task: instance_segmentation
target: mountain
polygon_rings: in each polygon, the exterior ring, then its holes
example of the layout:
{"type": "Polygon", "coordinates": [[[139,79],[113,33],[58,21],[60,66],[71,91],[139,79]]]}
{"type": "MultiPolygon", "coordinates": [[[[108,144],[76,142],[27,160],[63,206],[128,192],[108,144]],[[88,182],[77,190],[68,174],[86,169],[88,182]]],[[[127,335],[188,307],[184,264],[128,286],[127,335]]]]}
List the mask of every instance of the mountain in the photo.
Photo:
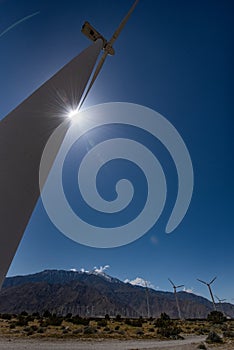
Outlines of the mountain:
{"type": "MultiPolygon", "coordinates": [[[[99,273],[94,270],[90,272],[76,271],[52,270],[46,270],[38,273],[22,276],[18,276],[6,278],[0,293],[0,313],[19,313],[23,311],[30,313],[37,312],[41,313],[47,310],[54,313],[65,315],[68,313],[77,314],[84,316],[100,316],[108,313],[111,317],[118,314],[127,317],[147,316],[147,296],[148,296],[150,308],[150,313],[153,317],[157,317],[164,311],[173,318],[177,318],[177,309],[173,293],[153,290],[123,282],[104,273],[99,273]]],[[[205,318],[212,309],[212,303],[208,300],[200,296],[185,292],[178,292],[178,297],[183,317],[188,318],[205,318]]],[[[234,317],[234,305],[226,303],[222,303],[224,310],[229,316],[234,317]]]]}

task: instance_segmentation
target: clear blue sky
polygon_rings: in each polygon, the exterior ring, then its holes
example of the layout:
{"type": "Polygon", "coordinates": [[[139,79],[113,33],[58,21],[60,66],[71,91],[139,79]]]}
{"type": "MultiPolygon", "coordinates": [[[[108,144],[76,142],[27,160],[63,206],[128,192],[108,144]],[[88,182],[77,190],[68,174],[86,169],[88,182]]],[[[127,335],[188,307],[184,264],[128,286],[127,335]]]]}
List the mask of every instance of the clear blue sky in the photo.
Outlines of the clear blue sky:
{"type": "MultiPolygon", "coordinates": [[[[60,269],[83,268],[90,270],[95,266],[110,264],[109,274],[124,280],[142,277],[164,290],[170,290],[168,277],[204,296],[209,296],[205,286],[199,284],[195,278],[210,280],[217,275],[214,287],[215,294],[230,301],[234,296],[233,264],[234,260],[233,200],[234,196],[233,145],[233,38],[234,30],[233,19],[234,5],[232,1],[203,1],[141,0],[115,45],[116,55],[107,59],[106,63],[87,100],[86,106],[104,102],[123,101],[145,105],[164,115],[179,131],[189,150],[194,167],[195,183],[193,198],[187,214],[178,228],[170,235],[165,234],[165,228],[176,192],[176,173],[169,160],[165,162],[164,167],[168,179],[171,196],[159,221],[145,236],[130,244],[119,248],[105,249],[89,248],[69,240],[55,228],[48,218],[40,199],[13,262],[8,275],[25,274],[52,268],[60,269]]],[[[0,115],[1,119],[72,58],[90,44],[80,32],[83,21],[88,20],[104,35],[109,38],[131,5],[131,0],[65,1],[42,1],[0,0],[0,33],[22,18],[40,10],[39,14],[19,24],[0,37],[0,115]]],[[[158,158],[165,159],[163,149],[156,144],[158,158]]]]}

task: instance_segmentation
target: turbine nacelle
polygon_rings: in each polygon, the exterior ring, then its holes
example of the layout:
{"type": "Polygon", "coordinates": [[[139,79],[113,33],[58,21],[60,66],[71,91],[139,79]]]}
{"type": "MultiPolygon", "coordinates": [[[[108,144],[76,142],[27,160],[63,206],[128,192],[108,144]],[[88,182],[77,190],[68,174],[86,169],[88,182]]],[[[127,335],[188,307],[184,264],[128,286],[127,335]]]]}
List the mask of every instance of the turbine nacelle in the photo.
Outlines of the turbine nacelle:
{"type": "Polygon", "coordinates": [[[169,282],[170,282],[174,289],[175,291],[177,288],[181,288],[185,286],[184,285],[180,285],[176,286],[172,281],[170,278],[168,278],[169,282]]]}
{"type": "Polygon", "coordinates": [[[208,286],[212,284],[217,278],[217,276],[215,277],[209,282],[204,281],[200,279],[197,279],[198,281],[208,286]]]}
{"type": "Polygon", "coordinates": [[[99,39],[101,39],[103,42],[103,50],[107,52],[110,55],[114,55],[115,53],[115,51],[112,46],[111,43],[106,40],[91,24],[87,21],[86,20],[82,27],[81,32],[92,41],[94,42],[99,39]]]}

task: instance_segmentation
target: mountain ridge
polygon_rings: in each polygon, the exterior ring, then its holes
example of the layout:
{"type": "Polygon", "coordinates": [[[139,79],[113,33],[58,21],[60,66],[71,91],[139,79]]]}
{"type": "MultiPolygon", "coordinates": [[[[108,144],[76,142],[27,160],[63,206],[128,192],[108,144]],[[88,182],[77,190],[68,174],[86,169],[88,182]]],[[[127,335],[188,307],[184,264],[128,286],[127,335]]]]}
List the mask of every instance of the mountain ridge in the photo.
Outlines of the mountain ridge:
{"type": "MultiPolygon", "coordinates": [[[[25,311],[30,313],[37,312],[41,313],[47,310],[59,314],[66,315],[67,313],[78,314],[82,316],[103,316],[106,314],[113,316],[120,314],[125,317],[132,317],[147,316],[147,296],[149,300],[150,312],[151,317],[158,317],[162,312],[166,312],[170,317],[174,318],[178,317],[174,294],[166,291],[160,291],[140,286],[135,286],[108,275],[103,272],[99,273],[94,271],[87,272],[83,271],[49,270],[45,270],[34,274],[19,276],[7,277],[4,282],[0,295],[0,313],[18,313],[25,311]]],[[[205,298],[194,294],[183,291],[177,293],[183,318],[205,318],[209,312],[213,310],[213,306],[211,302],[205,298]]],[[[234,317],[234,305],[227,303],[222,304],[225,313],[231,317],[234,317]]]]}

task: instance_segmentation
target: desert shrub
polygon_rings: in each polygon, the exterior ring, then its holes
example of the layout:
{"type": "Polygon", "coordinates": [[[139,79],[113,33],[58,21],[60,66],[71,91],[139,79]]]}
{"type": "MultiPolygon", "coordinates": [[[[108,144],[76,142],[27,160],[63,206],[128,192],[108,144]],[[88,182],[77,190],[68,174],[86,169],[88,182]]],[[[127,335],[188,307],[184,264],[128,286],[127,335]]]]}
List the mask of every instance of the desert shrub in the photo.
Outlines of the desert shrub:
{"type": "Polygon", "coordinates": [[[45,332],[45,328],[41,327],[38,327],[37,333],[40,333],[41,334],[45,332]]]}
{"type": "Polygon", "coordinates": [[[37,328],[36,326],[36,328],[33,326],[30,327],[28,326],[24,328],[23,331],[26,332],[26,335],[29,336],[35,333],[33,332],[38,329],[37,328]]]}
{"type": "Polygon", "coordinates": [[[154,325],[155,326],[160,328],[163,327],[167,327],[172,324],[172,321],[171,321],[169,316],[165,313],[162,313],[159,318],[155,320],[154,325]]]}
{"type": "Polygon", "coordinates": [[[136,331],[136,333],[139,337],[140,336],[144,335],[144,332],[141,330],[137,330],[139,331],[136,331]]]}
{"type": "Polygon", "coordinates": [[[42,320],[44,319],[40,320],[39,325],[41,327],[42,327],[46,328],[48,325],[48,324],[47,320],[42,320]]]}
{"type": "Polygon", "coordinates": [[[73,332],[71,333],[75,334],[79,334],[83,332],[82,328],[80,328],[73,330],[73,332]]]}
{"type": "Polygon", "coordinates": [[[86,318],[83,318],[79,316],[75,316],[71,318],[71,321],[73,324],[80,325],[88,326],[90,322],[90,319],[86,318]]]}
{"type": "Polygon", "coordinates": [[[22,326],[20,327],[28,326],[28,322],[27,318],[23,317],[25,316],[20,315],[19,314],[18,319],[15,324],[17,325],[15,326],[22,326]]]}
{"type": "Polygon", "coordinates": [[[156,330],[152,327],[147,330],[150,332],[154,332],[156,330]]]}
{"type": "Polygon", "coordinates": [[[224,337],[233,338],[234,338],[234,332],[232,331],[224,331],[223,334],[224,337]]]}
{"type": "Polygon", "coordinates": [[[13,315],[5,313],[1,315],[1,318],[7,320],[11,320],[12,316],[13,315]]]}
{"type": "Polygon", "coordinates": [[[132,319],[132,320],[128,318],[126,319],[125,320],[125,324],[135,327],[142,327],[142,320],[141,318],[137,319],[132,319]]]}
{"type": "Polygon", "coordinates": [[[218,311],[212,311],[208,314],[207,319],[208,321],[214,324],[217,323],[215,324],[220,324],[226,321],[226,317],[224,316],[222,312],[218,311]]]}
{"type": "Polygon", "coordinates": [[[62,322],[63,322],[63,318],[61,317],[59,317],[55,315],[51,315],[50,317],[45,319],[45,320],[43,319],[41,320],[39,324],[40,324],[40,327],[57,326],[61,326],[62,322]]]}
{"type": "Polygon", "coordinates": [[[97,321],[97,326],[102,327],[106,327],[107,325],[107,320],[105,319],[101,319],[97,321]]]}
{"type": "Polygon", "coordinates": [[[116,327],[115,325],[115,330],[119,330],[120,328],[120,326],[118,324],[116,327]]]}
{"type": "Polygon", "coordinates": [[[206,350],[207,350],[207,348],[205,344],[204,343],[200,343],[202,344],[199,344],[197,348],[199,349],[206,350]]]}
{"type": "Polygon", "coordinates": [[[106,314],[105,317],[106,320],[110,320],[110,318],[109,314],[106,314]]]}
{"type": "Polygon", "coordinates": [[[121,320],[121,315],[119,314],[117,314],[115,318],[115,321],[120,322],[121,320]]]}
{"type": "Polygon", "coordinates": [[[30,336],[33,335],[33,331],[31,330],[26,333],[28,335],[26,336],[30,336]]]}
{"type": "Polygon", "coordinates": [[[83,333],[84,334],[88,335],[89,334],[95,334],[97,332],[96,328],[89,326],[87,327],[85,327],[83,333]]]}
{"type": "Polygon", "coordinates": [[[208,334],[210,330],[208,329],[210,328],[202,327],[195,327],[194,330],[196,333],[196,334],[201,335],[208,334]]]}
{"type": "Polygon", "coordinates": [[[48,318],[52,316],[53,315],[49,312],[51,311],[46,310],[43,314],[44,319],[45,318],[48,318]]]}
{"type": "Polygon", "coordinates": [[[166,338],[170,338],[177,339],[179,338],[180,331],[181,333],[181,328],[176,326],[170,325],[171,326],[162,327],[158,329],[158,334],[159,334],[164,337],[166,338]]]}
{"type": "Polygon", "coordinates": [[[31,329],[32,328],[28,326],[24,328],[23,331],[26,332],[30,331],[31,329]]]}
{"type": "Polygon", "coordinates": [[[62,317],[52,316],[52,317],[48,319],[48,325],[55,326],[61,326],[62,322],[63,322],[63,318],[62,317]]]}
{"type": "Polygon", "coordinates": [[[28,316],[28,312],[24,311],[23,311],[19,314],[22,316],[28,316]]]}
{"type": "Polygon", "coordinates": [[[220,328],[223,332],[229,330],[228,326],[226,325],[228,324],[222,324],[220,327],[220,328]]]}
{"type": "Polygon", "coordinates": [[[105,327],[103,330],[107,332],[111,330],[110,329],[109,327],[105,327]]]}
{"type": "Polygon", "coordinates": [[[26,316],[26,320],[29,322],[33,322],[35,318],[35,317],[31,315],[27,315],[29,316],[26,316]]]}
{"type": "Polygon", "coordinates": [[[114,332],[120,335],[125,335],[125,331],[123,330],[117,330],[114,332]]]}
{"type": "Polygon", "coordinates": [[[162,320],[166,321],[170,320],[170,316],[165,313],[161,313],[160,318],[162,320]]]}
{"type": "Polygon", "coordinates": [[[131,320],[128,318],[125,319],[125,324],[130,325],[131,325],[131,320]]]}
{"type": "Polygon", "coordinates": [[[209,343],[222,343],[222,339],[221,338],[216,332],[212,331],[208,334],[208,335],[206,339],[206,342],[209,343]]]}
{"type": "Polygon", "coordinates": [[[142,327],[142,321],[143,323],[142,318],[138,318],[140,319],[133,320],[131,321],[131,325],[135,327],[142,327]]]}

